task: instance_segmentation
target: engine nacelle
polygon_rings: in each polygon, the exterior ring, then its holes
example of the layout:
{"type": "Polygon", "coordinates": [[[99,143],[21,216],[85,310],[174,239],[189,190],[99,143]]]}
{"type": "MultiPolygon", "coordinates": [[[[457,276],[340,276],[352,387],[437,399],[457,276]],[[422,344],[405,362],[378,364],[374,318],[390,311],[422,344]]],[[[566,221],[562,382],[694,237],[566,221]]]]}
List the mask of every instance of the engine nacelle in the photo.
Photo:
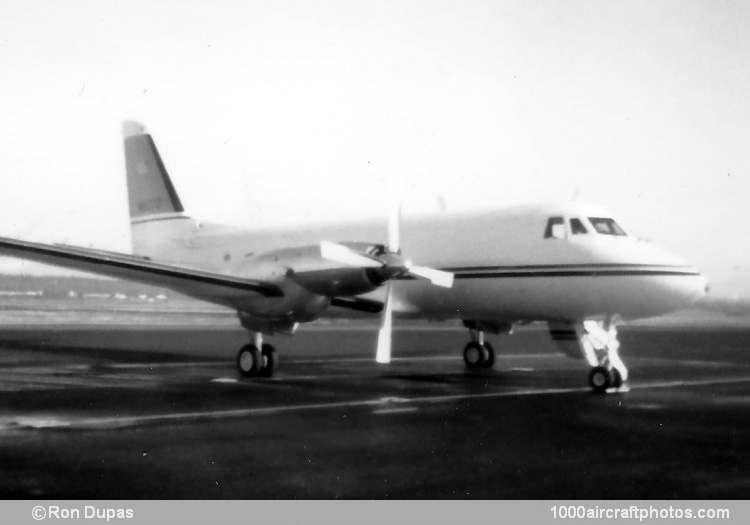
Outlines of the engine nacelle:
{"type": "MultiPolygon", "coordinates": [[[[279,283],[283,287],[285,283],[294,283],[310,292],[327,297],[359,295],[372,291],[382,285],[386,279],[381,277],[377,269],[346,266],[322,258],[319,245],[305,246],[279,249],[250,256],[246,259],[244,275],[263,280],[279,283]]],[[[351,247],[364,252],[374,254],[382,253],[383,247],[378,245],[359,243],[346,243],[351,247]]]]}
{"type": "MultiPolygon", "coordinates": [[[[240,276],[272,283],[279,287],[284,294],[280,297],[264,297],[254,294],[237,299],[233,306],[239,311],[243,325],[252,330],[269,334],[279,332],[288,333],[293,330],[296,324],[313,320],[329,307],[333,298],[349,297],[369,292],[380,286],[386,279],[378,272],[379,268],[367,268],[345,266],[322,258],[320,245],[306,246],[280,249],[247,256],[238,272],[240,276]]],[[[359,243],[348,245],[356,250],[374,255],[384,252],[383,246],[359,243]]]]}

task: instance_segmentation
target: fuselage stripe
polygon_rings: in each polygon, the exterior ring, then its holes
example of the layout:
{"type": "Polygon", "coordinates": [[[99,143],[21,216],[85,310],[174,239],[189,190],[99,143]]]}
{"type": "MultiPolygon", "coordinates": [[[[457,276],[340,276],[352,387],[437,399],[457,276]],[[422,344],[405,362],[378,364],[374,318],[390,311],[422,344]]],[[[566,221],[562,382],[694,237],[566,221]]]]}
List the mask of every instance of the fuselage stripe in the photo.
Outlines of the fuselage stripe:
{"type": "MultiPolygon", "coordinates": [[[[567,265],[508,266],[474,267],[449,267],[440,269],[454,274],[455,279],[521,278],[556,277],[600,277],[623,276],[682,276],[697,277],[702,276],[697,270],[688,266],[636,264],[571,264],[567,265]]],[[[405,276],[400,279],[414,279],[409,276],[405,276]]]]}
{"type": "Polygon", "coordinates": [[[495,271],[487,272],[454,272],[454,278],[459,279],[494,278],[517,278],[522,277],[526,278],[541,277],[595,277],[620,276],[700,276],[700,273],[693,271],[648,270],[573,270],[561,271],[557,270],[547,271],[519,271],[499,272],[495,271]]]}
{"type": "Polygon", "coordinates": [[[685,265],[661,264],[635,263],[577,263],[575,264],[556,264],[534,265],[481,266],[453,267],[441,268],[445,271],[458,272],[462,271],[493,270],[503,271],[506,270],[535,270],[568,269],[617,269],[650,268],[694,270],[693,266],[685,265]]]}

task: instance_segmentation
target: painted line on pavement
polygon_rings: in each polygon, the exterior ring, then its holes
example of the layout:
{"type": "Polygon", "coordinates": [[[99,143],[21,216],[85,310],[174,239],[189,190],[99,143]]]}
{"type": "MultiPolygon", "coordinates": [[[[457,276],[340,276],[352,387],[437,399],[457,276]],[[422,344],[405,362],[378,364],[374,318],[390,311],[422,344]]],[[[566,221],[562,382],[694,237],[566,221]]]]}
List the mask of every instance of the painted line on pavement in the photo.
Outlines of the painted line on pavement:
{"type": "MultiPolygon", "coordinates": [[[[530,389],[472,394],[452,394],[416,397],[385,397],[348,401],[222,410],[156,414],[131,416],[70,419],[46,417],[40,420],[30,417],[0,421],[0,427],[6,428],[10,426],[40,428],[59,428],[101,430],[161,423],[165,424],[174,423],[239,418],[295,412],[324,410],[342,408],[375,407],[381,410],[390,410],[393,404],[432,404],[444,402],[485,399],[582,393],[591,391],[588,387],[569,388],[530,389]]],[[[738,384],[750,382],[750,375],[732,378],[717,378],[700,380],[670,381],[661,381],[631,385],[631,390],[641,390],[738,384]]]]}

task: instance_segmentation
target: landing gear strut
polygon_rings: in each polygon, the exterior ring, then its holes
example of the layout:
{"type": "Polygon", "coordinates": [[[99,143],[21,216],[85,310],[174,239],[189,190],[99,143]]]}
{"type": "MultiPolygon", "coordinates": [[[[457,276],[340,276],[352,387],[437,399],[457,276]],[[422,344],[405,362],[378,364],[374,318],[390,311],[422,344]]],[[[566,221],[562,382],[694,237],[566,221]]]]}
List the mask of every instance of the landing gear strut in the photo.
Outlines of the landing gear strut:
{"type": "Polygon", "coordinates": [[[491,368],[495,362],[495,353],[491,344],[484,339],[484,331],[471,328],[469,328],[472,339],[465,347],[463,353],[464,361],[468,369],[483,368],[491,368]]]}
{"type": "Polygon", "coordinates": [[[590,320],[584,321],[580,341],[584,355],[587,360],[592,367],[588,375],[589,384],[595,393],[606,393],[609,388],[621,389],[628,377],[628,371],[624,364],[619,356],[619,343],[616,326],[612,319],[601,322],[590,320]]]}
{"type": "Polygon", "coordinates": [[[262,334],[256,332],[253,337],[253,342],[242,347],[238,352],[236,361],[238,370],[243,377],[271,377],[277,364],[277,358],[275,349],[271,344],[262,344],[262,334]]]}

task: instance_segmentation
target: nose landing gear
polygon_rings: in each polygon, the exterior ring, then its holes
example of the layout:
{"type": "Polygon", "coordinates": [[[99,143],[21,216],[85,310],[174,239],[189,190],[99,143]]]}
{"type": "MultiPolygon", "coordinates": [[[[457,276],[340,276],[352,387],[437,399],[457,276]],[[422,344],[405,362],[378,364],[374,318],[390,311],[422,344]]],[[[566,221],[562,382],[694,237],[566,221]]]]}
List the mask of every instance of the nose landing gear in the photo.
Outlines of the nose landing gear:
{"type": "Polygon", "coordinates": [[[584,358],[590,366],[588,377],[588,384],[595,393],[606,393],[615,389],[620,392],[627,391],[628,370],[619,356],[619,342],[615,319],[611,317],[602,321],[592,320],[573,322],[549,322],[550,335],[560,349],[567,355],[574,358],[584,358]]]}
{"type": "Polygon", "coordinates": [[[623,386],[623,381],[621,373],[615,368],[609,368],[597,365],[597,366],[591,368],[588,378],[589,384],[594,392],[599,393],[606,393],[608,389],[612,388],[619,389],[623,386]]]}
{"type": "Polygon", "coordinates": [[[583,328],[580,338],[580,342],[584,356],[592,367],[588,375],[589,384],[595,393],[605,393],[610,389],[624,390],[628,375],[628,371],[619,355],[619,341],[615,324],[611,319],[601,322],[589,320],[583,322],[583,328]]]}

